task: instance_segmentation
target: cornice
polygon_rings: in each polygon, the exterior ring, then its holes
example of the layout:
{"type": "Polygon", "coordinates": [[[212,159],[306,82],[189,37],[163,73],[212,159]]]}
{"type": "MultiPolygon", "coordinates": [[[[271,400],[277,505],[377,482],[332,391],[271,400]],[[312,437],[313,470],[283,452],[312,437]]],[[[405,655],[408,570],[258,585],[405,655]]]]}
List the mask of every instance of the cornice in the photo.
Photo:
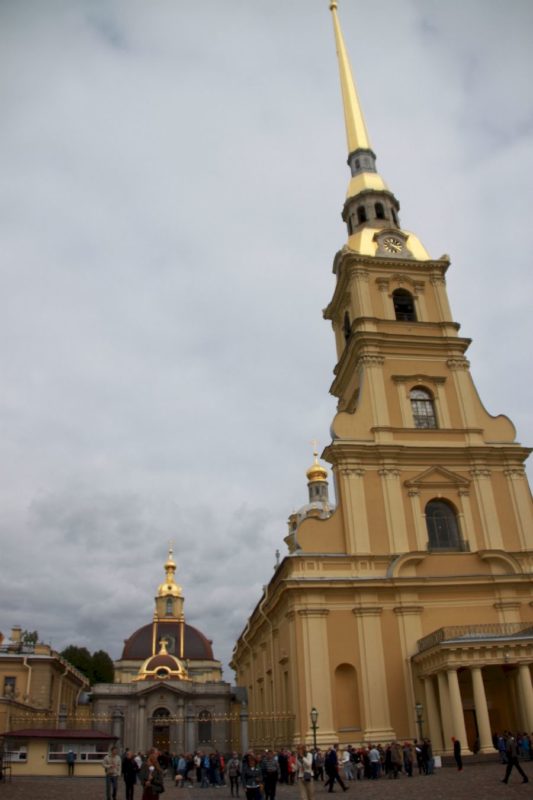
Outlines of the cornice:
{"type": "MultiPolygon", "coordinates": [[[[372,438],[367,441],[336,439],[324,449],[323,457],[336,469],[365,468],[379,468],[382,461],[393,460],[398,467],[411,469],[430,464],[437,464],[441,466],[452,465],[454,471],[461,468],[472,469],[481,458],[496,472],[505,472],[505,465],[501,462],[506,458],[525,461],[533,449],[516,444],[491,445],[493,444],[471,445],[460,443],[448,446],[398,443],[376,443],[372,438]]],[[[406,433],[412,429],[398,428],[390,430],[406,433]]],[[[469,433],[470,429],[461,429],[457,432],[469,433]]],[[[434,434],[440,429],[431,429],[434,434]]],[[[413,429],[418,433],[423,429],[413,429]]],[[[456,429],[446,429],[451,433],[456,429]]]]}

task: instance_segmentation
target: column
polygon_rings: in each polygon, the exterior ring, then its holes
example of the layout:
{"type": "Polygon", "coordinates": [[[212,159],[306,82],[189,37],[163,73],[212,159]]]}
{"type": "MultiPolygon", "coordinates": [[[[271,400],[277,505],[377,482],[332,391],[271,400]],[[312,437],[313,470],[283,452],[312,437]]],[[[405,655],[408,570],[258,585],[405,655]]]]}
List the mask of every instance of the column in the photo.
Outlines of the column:
{"type": "Polygon", "coordinates": [[[434,752],[439,753],[443,752],[443,747],[442,734],[433,678],[432,676],[427,676],[423,678],[425,694],[427,720],[429,729],[429,733],[432,743],[434,752]]]}
{"type": "Polygon", "coordinates": [[[491,470],[485,467],[480,466],[470,470],[478,501],[478,507],[481,519],[485,540],[484,544],[487,549],[503,549],[503,540],[496,505],[492,488],[491,477],[491,470]]]}
{"type": "Polygon", "coordinates": [[[302,727],[302,731],[307,730],[310,711],[314,705],[320,713],[320,723],[319,744],[329,744],[336,740],[337,735],[334,727],[333,718],[332,688],[330,674],[328,637],[327,632],[327,617],[330,611],[326,609],[302,609],[297,612],[302,623],[303,646],[303,661],[305,676],[305,703],[300,705],[299,712],[302,727]]]}
{"type": "Polygon", "coordinates": [[[520,664],[518,667],[518,683],[520,702],[527,725],[527,730],[529,731],[533,730],[533,692],[531,682],[531,676],[529,664],[520,664]]]}
{"type": "Polygon", "coordinates": [[[463,753],[470,753],[467,740],[462,701],[457,673],[457,669],[447,669],[451,716],[453,731],[452,735],[461,742],[462,750],[463,753]]]}
{"type": "Polygon", "coordinates": [[[445,672],[439,672],[437,675],[439,695],[440,708],[443,736],[444,737],[443,748],[444,753],[448,753],[452,752],[451,738],[454,734],[450,710],[450,694],[445,672]]]}
{"type": "Polygon", "coordinates": [[[492,753],[494,749],[487,703],[481,667],[471,667],[470,669],[472,680],[475,709],[479,735],[480,751],[483,753],[492,753]]]}
{"type": "Polygon", "coordinates": [[[414,286],[414,297],[416,300],[417,318],[419,322],[427,321],[428,317],[424,293],[425,289],[425,283],[422,281],[415,281],[414,286]]]}
{"type": "Polygon", "coordinates": [[[471,507],[470,498],[470,490],[465,488],[460,488],[457,493],[461,499],[462,515],[462,519],[463,523],[461,533],[462,536],[469,544],[471,552],[478,550],[478,543],[476,533],[476,528],[474,524],[471,507]]]}
{"type": "Polygon", "coordinates": [[[452,315],[448,300],[446,289],[446,282],[444,277],[440,275],[435,275],[430,278],[431,285],[433,285],[436,299],[441,321],[450,322],[452,321],[452,315]]]}
{"type": "Polygon", "coordinates": [[[398,393],[398,399],[401,415],[403,427],[411,428],[413,426],[411,408],[409,397],[409,391],[406,387],[405,381],[403,377],[394,376],[393,379],[396,384],[398,393]]]}
{"type": "Polygon", "coordinates": [[[136,749],[145,752],[147,748],[146,745],[146,701],[145,697],[140,697],[138,704],[138,726],[137,739],[138,743],[136,749]]]}
{"type": "Polygon", "coordinates": [[[355,316],[373,317],[375,313],[371,303],[368,284],[369,274],[367,270],[358,268],[353,271],[355,290],[359,308],[355,310],[355,316]]]}
{"type": "Polygon", "coordinates": [[[346,543],[347,553],[371,553],[370,537],[364,487],[364,480],[365,470],[361,468],[341,469],[342,479],[342,488],[345,504],[348,539],[346,543]]]}
{"type": "Polygon", "coordinates": [[[408,496],[410,497],[415,531],[416,539],[416,546],[418,550],[426,550],[428,537],[425,517],[422,513],[420,505],[420,493],[419,489],[413,487],[408,490],[408,496]]]}
{"type": "Polygon", "coordinates": [[[362,737],[365,741],[387,741],[394,740],[396,736],[391,725],[388,697],[388,684],[385,672],[385,665],[383,642],[383,636],[380,618],[382,611],[381,607],[365,607],[361,606],[352,609],[357,619],[359,649],[361,662],[361,684],[363,697],[364,719],[364,729],[362,737]]]}
{"type": "Polygon", "coordinates": [[[366,380],[366,386],[363,391],[367,388],[370,394],[370,401],[372,413],[372,417],[376,426],[389,426],[390,422],[382,367],[384,363],[384,357],[377,354],[364,354],[359,359],[357,363],[358,369],[364,369],[364,375],[359,379],[362,386],[366,380]]]}
{"type": "Polygon", "coordinates": [[[444,381],[440,380],[434,380],[433,384],[434,388],[434,398],[436,409],[438,424],[440,428],[451,428],[451,422],[446,395],[446,392],[443,385],[444,381]]]}
{"type": "Polygon", "coordinates": [[[389,281],[384,278],[377,278],[376,281],[382,300],[382,310],[383,318],[394,320],[395,316],[393,304],[391,297],[389,294],[389,281]]]}
{"type": "Polygon", "coordinates": [[[246,753],[248,749],[249,745],[248,730],[248,707],[244,702],[241,707],[240,716],[240,735],[241,753],[246,753]]]}
{"type": "Polygon", "coordinates": [[[184,716],[185,740],[185,749],[193,753],[196,748],[195,724],[196,722],[195,708],[191,705],[187,705],[184,716]]]}
{"type": "Polygon", "coordinates": [[[461,417],[462,426],[466,428],[475,428],[479,426],[474,406],[475,391],[468,372],[470,364],[466,358],[461,357],[447,359],[447,366],[451,370],[458,400],[461,417]]]}
{"type": "Polygon", "coordinates": [[[528,531],[532,529],[533,523],[530,495],[525,476],[525,468],[521,467],[510,467],[504,470],[508,483],[509,489],[517,524],[521,546],[525,549],[529,549],[528,536],[528,531]]]}
{"type": "Polygon", "coordinates": [[[400,483],[400,470],[391,465],[385,465],[377,471],[382,479],[382,483],[386,515],[389,540],[389,545],[391,553],[404,553],[409,550],[403,503],[402,489],[400,483]]]}

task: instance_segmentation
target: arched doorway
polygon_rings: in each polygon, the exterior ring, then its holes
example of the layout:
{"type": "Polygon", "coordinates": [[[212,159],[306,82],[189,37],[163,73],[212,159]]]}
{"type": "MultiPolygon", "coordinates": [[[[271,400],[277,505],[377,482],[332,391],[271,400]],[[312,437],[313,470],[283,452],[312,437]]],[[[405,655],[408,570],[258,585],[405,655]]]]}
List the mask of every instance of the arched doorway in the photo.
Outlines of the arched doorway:
{"type": "Polygon", "coordinates": [[[152,738],[152,746],[157,748],[162,752],[170,750],[170,714],[169,710],[163,707],[158,707],[152,714],[153,727],[152,738]]]}

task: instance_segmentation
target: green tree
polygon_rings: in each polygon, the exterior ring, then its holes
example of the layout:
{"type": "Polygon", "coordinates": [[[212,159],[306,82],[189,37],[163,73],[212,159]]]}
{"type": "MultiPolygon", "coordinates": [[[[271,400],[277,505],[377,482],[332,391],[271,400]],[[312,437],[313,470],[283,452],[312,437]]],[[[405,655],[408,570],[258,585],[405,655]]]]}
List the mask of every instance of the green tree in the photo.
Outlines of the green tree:
{"type": "Polygon", "coordinates": [[[91,684],[93,683],[93,668],[92,657],[88,649],[84,647],[79,647],[74,645],[70,645],[61,652],[61,656],[86,676],[91,684]]]}
{"type": "Polygon", "coordinates": [[[92,683],[113,683],[114,679],[114,667],[113,662],[108,653],[102,650],[100,650],[93,653],[92,657],[93,675],[92,683]]]}
{"type": "Polygon", "coordinates": [[[112,659],[107,652],[102,650],[96,651],[91,655],[87,648],[70,645],[61,652],[61,656],[87,677],[91,685],[98,683],[112,683],[114,679],[114,668],[112,659]]]}
{"type": "Polygon", "coordinates": [[[39,640],[39,635],[37,630],[33,631],[23,630],[21,633],[21,643],[24,645],[35,645],[39,640]]]}

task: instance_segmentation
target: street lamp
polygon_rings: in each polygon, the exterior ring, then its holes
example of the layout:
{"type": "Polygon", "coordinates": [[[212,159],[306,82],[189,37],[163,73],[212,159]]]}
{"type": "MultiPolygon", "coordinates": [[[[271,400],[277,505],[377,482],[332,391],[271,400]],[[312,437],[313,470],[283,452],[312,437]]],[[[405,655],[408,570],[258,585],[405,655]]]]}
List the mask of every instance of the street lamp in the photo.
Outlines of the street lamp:
{"type": "Polygon", "coordinates": [[[311,710],[310,714],[312,731],[313,731],[313,744],[315,753],[317,749],[317,738],[316,734],[317,730],[317,722],[319,714],[315,706],[311,710]]]}
{"type": "Polygon", "coordinates": [[[418,727],[419,739],[423,741],[423,707],[422,703],[418,702],[415,704],[416,718],[417,725],[418,727]]]}

